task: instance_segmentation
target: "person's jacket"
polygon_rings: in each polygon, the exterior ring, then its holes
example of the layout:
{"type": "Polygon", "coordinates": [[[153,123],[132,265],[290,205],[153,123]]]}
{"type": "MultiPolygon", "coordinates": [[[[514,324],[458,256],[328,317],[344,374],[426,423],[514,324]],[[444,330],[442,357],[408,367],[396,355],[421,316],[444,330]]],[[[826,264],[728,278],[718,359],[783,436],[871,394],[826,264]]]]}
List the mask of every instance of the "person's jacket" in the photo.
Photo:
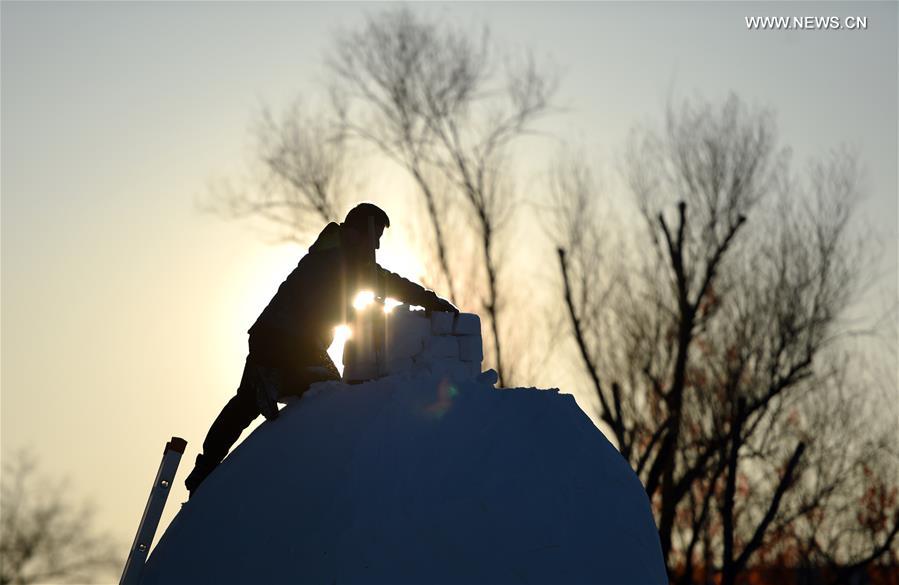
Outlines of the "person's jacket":
{"type": "Polygon", "coordinates": [[[258,340],[294,340],[319,348],[325,348],[330,344],[334,327],[347,321],[351,315],[353,298],[359,291],[370,290],[382,298],[391,297],[411,305],[418,305],[430,309],[437,308],[438,296],[433,292],[379,266],[374,260],[374,250],[368,251],[351,245],[342,225],[332,222],[325,227],[307,253],[285,280],[248,332],[258,340]]]}

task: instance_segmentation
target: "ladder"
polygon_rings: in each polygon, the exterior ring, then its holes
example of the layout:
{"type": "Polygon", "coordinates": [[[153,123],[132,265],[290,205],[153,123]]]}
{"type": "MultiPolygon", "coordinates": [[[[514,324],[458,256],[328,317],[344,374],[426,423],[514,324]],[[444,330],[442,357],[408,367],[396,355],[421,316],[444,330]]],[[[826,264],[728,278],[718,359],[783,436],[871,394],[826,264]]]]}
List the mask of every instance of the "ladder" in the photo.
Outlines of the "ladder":
{"type": "Polygon", "coordinates": [[[183,438],[174,437],[166,444],[161,462],[133,543],[120,580],[120,585],[134,585],[140,582],[143,569],[169,493],[179,464],[187,444],[183,438]]]}

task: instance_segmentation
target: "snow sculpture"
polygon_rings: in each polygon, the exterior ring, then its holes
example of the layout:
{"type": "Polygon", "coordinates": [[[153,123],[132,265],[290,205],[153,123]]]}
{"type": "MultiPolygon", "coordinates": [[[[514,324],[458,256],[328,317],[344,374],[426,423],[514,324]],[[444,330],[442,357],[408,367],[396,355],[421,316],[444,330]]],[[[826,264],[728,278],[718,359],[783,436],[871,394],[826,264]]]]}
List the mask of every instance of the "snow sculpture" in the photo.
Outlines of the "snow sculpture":
{"type": "Polygon", "coordinates": [[[346,346],[344,382],[317,383],[299,399],[287,404],[277,420],[261,424],[203,483],[190,501],[184,504],[153,550],[144,569],[141,583],[417,583],[549,583],[640,584],[668,582],[648,498],[636,474],[568,394],[531,388],[495,389],[496,372],[479,373],[483,356],[480,323],[477,315],[415,312],[400,306],[388,315],[377,306],[355,324],[352,342],[346,346]]]}
{"type": "Polygon", "coordinates": [[[469,380],[480,374],[483,357],[483,347],[479,318],[476,314],[439,312],[427,314],[423,311],[413,311],[406,305],[399,305],[389,312],[382,311],[380,305],[374,304],[359,312],[353,327],[353,336],[344,347],[344,381],[355,383],[400,373],[429,374],[445,376],[454,381],[469,380]]]}
{"type": "Polygon", "coordinates": [[[439,375],[406,372],[355,385],[336,382],[317,384],[299,400],[287,405],[277,420],[261,424],[221,465],[182,508],[150,554],[141,583],[417,583],[616,583],[667,583],[658,535],[643,486],[625,461],[568,394],[530,388],[496,389],[484,381],[492,371],[462,383],[452,382],[439,375]]]}

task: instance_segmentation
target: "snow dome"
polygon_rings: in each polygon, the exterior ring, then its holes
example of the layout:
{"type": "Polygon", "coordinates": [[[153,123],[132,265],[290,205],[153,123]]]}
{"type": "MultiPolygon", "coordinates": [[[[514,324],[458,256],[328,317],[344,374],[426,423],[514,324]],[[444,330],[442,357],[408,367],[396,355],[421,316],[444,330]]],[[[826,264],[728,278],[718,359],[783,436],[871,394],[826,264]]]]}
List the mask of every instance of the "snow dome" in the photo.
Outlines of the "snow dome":
{"type": "Polygon", "coordinates": [[[480,327],[476,316],[430,315],[403,308],[383,318],[387,342],[373,355],[360,337],[346,349],[346,373],[358,383],[317,383],[302,398],[287,405],[277,420],[263,423],[233,451],[181,509],[152,552],[142,576],[145,583],[667,583],[657,532],[643,486],[625,461],[568,394],[531,388],[496,389],[492,372],[480,374],[480,327]]]}

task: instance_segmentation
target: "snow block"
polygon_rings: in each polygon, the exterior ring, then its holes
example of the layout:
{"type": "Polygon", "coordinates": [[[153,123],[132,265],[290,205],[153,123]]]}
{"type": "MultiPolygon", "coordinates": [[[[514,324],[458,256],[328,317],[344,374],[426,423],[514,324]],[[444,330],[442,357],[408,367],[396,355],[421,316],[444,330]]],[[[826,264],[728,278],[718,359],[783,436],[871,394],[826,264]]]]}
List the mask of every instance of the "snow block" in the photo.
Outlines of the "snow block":
{"type": "Polygon", "coordinates": [[[415,362],[413,359],[413,365],[410,371],[411,375],[417,377],[429,377],[431,374],[430,366],[429,363],[423,362],[415,362]]]}
{"type": "Polygon", "coordinates": [[[424,338],[430,335],[431,327],[429,319],[425,316],[423,312],[413,312],[409,311],[407,306],[403,305],[396,308],[388,314],[387,321],[387,330],[389,335],[391,333],[397,337],[405,337],[424,338]]]}
{"type": "Polygon", "coordinates": [[[369,320],[360,320],[352,325],[352,338],[347,341],[344,346],[343,357],[343,363],[346,365],[358,362],[371,362],[375,361],[375,353],[377,330],[376,324],[369,320]]]}
{"type": "Polygon", "coordinates": [[[479,315],[468,313],[461,313],[456,316],[453,331],[453,335],[474,335],[481,336],[481,329],[479,315]]]}
{"type": "Polygon", "coordinates": [[[413,369],[414,363],[411,357],[403,357],[405,358],[393,359],[388,360],[386,366],[386,374],[389,375],[411,371],[413,369]]]}
{"type": "Polygon", "coordinates": [[[355,339],[350,339],[345,342],[343,349],[342,360],[345,366],[365,360],[363,360],[359,350],[358,345],[355,339]]]}
{"type": "Polygon", "coordinates": [[[379,377],[380,373],[376,363],[372,361],[351,361],[345,365],[343,376],[344,381],[355,382],[375,379],[379,377]]]}
{"type": "Polygon", "coordinates": [[[457,337],[459,346],[459,358],[465,362],[477,362],[479,365],[483,358],[483,347],[481,335],[466,335],[457,337]]]}
{"type": "Polygon", "coordinates": [[[398,331],[388,329],[387,338],[384,350],[385,356],[387,360],[411,358],[420,352],[424,346],[425,337],[419,335],[409,334],[405,331],[398,331]]]}
{"type": "Polygon", "coordinates": [[[459,358],[459,343],[458,338],[451,336],[433,336],[427,341],[427,346],[424,352],[424,357],[437,359],[440,358],[459,358]]]}
{"type": "Polygon", "coordinates": [[[398,374],[406,374],[414,377],[429,376],[445,377],[456,383],[471,381],[481,374],[481,363],[483,359],[483,343],[480,332],[480,320],[477,315],[436,312],[429,315],[423,312],[409,310],[407,305],[399,305],[389,313],[378,312],[355,324],[354,337],[344,346],[344,381],[356,383],[398,374]],[[379,359],[375,359],[375,346],[381,346],[379,359]]]}
{"type": "Polygon", "coordinates": [[[433,335],[450,335],[453,331],[453,326],[454,314],[449,312],[433,312],[431,315],[431,331],[433,335]]]}
{"type": "Polygon", "coordinates": [[[493,369],[488,369],[488,370],[477,375],[475,379],[479,383],[485,384],[490,386],[494,386],[498,381],[498,373],[493,369]]]}
{"type": "Polygon", "coordinates": [[[430,370],[432,375],[446,377],[453,381],[462,382],[471,380],[479,373],[474,371],[471,363],[460,362],[452,359],[433,360],[430,364],[430,370]]]}

